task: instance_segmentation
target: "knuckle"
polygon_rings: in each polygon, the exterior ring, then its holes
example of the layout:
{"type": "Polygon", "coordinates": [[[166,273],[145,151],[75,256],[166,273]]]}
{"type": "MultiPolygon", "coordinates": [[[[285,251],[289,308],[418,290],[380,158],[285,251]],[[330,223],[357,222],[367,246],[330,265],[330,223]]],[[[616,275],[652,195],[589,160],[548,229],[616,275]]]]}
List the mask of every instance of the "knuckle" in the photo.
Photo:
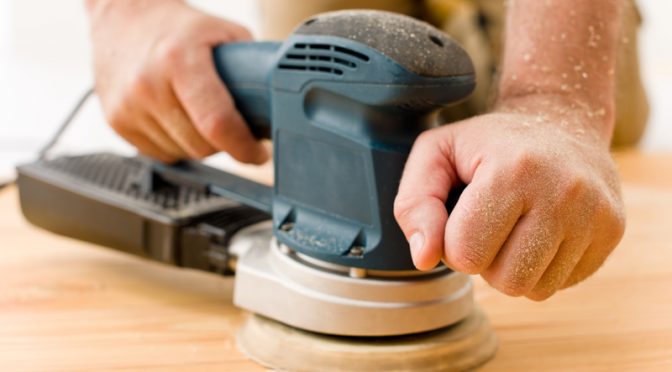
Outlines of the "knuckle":
{"type": "Polygon", "coordinates": [[[567,179],[559,185],[559,189],[560,199],[567,200],[578,200],[582,198],[586,193],[588,189],[588,182],[583,178],[578,176],[574,176],[567,179]]]}
{"type": "Polygon", "coordinates": [[[467,245],[453,249],[449,249],[447,253],[448,258],[451,264],[457,270],[469,274],[480,274],[485,268],[487,257],[480,249],[467,245]]]}
{"type": "Polygon", "coordinates": [[[121,104],[116,104],[108,108],[110,109],[106,111],[106,119],[112,129],[117,133],[124,136],[130,133],[132,128],[130,126],[128,121],[124,119],[124,115],[125,109],[121,104]]]}
{"type": "Polygon", "coordinates": [[[415,205],[417,205],[417,199],[398,195],[394,200],[393,209],[394,216],[397,221],[401,224],[408,220],[409,215],[415,205]]]}
{"type": "Polygon", "coordinates": [[[626,227],[626,216],[624,211],[622,205],[609,202],[605,200],[603,208],[606,212],[605,213],[609,216],[608,221],[611,233],[611,234],[618,243],[624,234],[626,227]]]}
{"type": "Polygon", "coordinates": [[[125,96],[118,94],[118,91],[114,91],[112,92],[108,91],[106,95],[100,95],[100,101],[105,118],[110,124],[122,124],[121,118],[128,110],[128,102],[125,96]]]}
{"type": "Polygon", "coordinates": [[[529,150],[525,150],[513,155],[513,166],[512,175],[514,179],[521,180],[519,179],[529,180],[531,175],[535,175],[542,165],[543,161],[543,158],[535,152],[529,150]]]}
{"type": "Polygon", "coordinates": [[[182,65],[184,50],[180,45],[180,44],[172,39],[165,39],[158,43],[156,47],[156,56],[159,62],[159,66],[161,66],[167,71],[172,71],[182,65]]]}
{"type": "Polygon", "coordinates": [[[601,196],[591,198],[593,205],[591,209],[589,217],[596,233],[595,234],[601,238],[602,244],[611,248],[616,246],[622,238],[626,229],[626,216],[622,204],[614,201],[607,197],[601,196]]]}
{"type": "Polygon", "coordinates": [[[111,128],[118,134],[124,137],[128,134],[129,134],[130,131],[128,127],[124,121],[120,120],[116,117],[111,117],[113,118],[108,118],[108,121],[111,128]]]}
{"type": "Polygon", "coordinates": [[[613,232],[614,240],[616,241],[615,245],[616,244],[620,241],[623,236],[625,232],[626,227],[626,223],[625,216],[622,214],[615,216],[612,226],[614,233],[613,232]]]}
{"type": "Polygon", "coordinates": [[[527,150],[517,152],[514,156],[515,164],[520,168],[527,168],[535,166],[537,161],[537,157],[533,151],[527,150]]]}
{"type": "Polygon", "coordinates": [[[126,96],[145,101],[153,96],[151,79],[144,74],[141,73],[132,78],[128,86],[128,90],[126,96]]]}
{"type": "Polygon", "coordinates": [[[230,117],[231,115],[229,110],[219,110],[221,111],[210,113],[203,117],[196,120],[196,124],[200,130],[201,134],[207,139],[214,138],[220,138],[224,135],[226,128],[226,123],[230,121],[230,117]]]}

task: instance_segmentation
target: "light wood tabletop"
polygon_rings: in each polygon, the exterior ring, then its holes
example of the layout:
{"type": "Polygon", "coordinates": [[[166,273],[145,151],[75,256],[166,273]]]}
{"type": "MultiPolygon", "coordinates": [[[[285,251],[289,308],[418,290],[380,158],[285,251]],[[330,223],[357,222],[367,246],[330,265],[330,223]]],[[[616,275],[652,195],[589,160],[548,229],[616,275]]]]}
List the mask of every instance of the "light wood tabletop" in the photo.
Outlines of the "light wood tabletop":
{"type": "MultiPolygon", "coordinates": [[[[260,371],[264,369],[247,360],[236,348],[235,334],[246,314],[231,304],[233,279],[166,266],[48,233],[28,225],[20,213],[15,189],[11,187],[0,192],[0,370],[179,370],[260,371]]],[[[635,152],[616,153],[622,176],[628,219],[626,236],[601,271],[580,286],[565,291],[542,303],[503,296],[476,277],[476,297],[491,319],[500,342],[498,356],[483,368],[487,371],[537,370],[672,370],[672,154],[645,155],[635,152]]]]}

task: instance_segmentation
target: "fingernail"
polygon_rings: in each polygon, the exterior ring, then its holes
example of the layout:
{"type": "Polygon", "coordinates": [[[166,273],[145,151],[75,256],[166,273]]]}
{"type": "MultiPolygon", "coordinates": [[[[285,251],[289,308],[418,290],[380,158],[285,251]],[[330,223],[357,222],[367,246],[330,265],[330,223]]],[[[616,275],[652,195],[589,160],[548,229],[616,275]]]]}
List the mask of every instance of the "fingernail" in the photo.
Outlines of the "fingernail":
{"type": "Polygon", "coordinates": [[[421,232],[415,232],[411,237],[409,240],[410,249],[413,256],[417,255],[422,251],[424,244],[425,239],[424,236],[421,232]]]}

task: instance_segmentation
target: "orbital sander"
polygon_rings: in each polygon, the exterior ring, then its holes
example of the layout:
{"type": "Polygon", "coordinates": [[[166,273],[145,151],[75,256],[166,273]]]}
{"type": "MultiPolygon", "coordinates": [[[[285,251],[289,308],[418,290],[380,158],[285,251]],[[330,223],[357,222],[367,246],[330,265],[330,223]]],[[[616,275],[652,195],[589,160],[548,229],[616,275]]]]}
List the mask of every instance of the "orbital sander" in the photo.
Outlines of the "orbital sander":
{"type": "Polygon", "coordinates": [[[393,203],[405,162],[416,137],[434,123],[437,110],[467,98],[476,84],[470,56],[453,40],[430,25],[402,15],[376,11],[344,11],[321,14],[303,22],[285,42],[231,43],[213,49],[214,64],[255,136],[273,139],[274,185],[270,187],[191,160],[168,165],[143,158],[101,153],[45,159],[18,167],[18,183],[23,213],[30,222],[55,232],[179,266],[235,276],[234,304],[253,313],[239,333],[239,345],[254,361],[283,370],[437,370],[473,368],[493,355],[496,343],[487,322],[474,303],[470,278],[441,265],[428,273],[414,270],[408,244],[393,216],[393,203]]]}

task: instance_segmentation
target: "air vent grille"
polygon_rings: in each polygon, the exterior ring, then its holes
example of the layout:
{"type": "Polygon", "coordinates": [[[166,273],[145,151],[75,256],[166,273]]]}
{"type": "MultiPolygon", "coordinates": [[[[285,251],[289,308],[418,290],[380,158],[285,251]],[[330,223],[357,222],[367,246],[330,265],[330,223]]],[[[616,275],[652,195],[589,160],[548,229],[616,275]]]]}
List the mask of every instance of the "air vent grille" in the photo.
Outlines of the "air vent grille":
{"type": "Polygon", "coordinates": [[[68,177],[77,182],[82,182],[88,185],[108,190],[135,200],[145,202],[166,210],[180,211],[179,210],[208,202],[219,197],[208,193],[203,190],[199,190],[184,186],[159,183],[151,189],[145,190],[137,184],[142,181],[143,177],[149,176],[147,165],[135,158],[126,158],[110,154],[103,153],[90,155],[57,158],[44,164],[50,172],[56,171],[68,177]]]}
{"type": "Polygon", "coordinates": [[[288,52],[281,61],[279,68],[284,70],[305,71],[321,72],[336,75],[343,75],[345,71],[356,69],[359,62],[368,62],[370,57],[359,52],[339,46],[327,44],[307,43],[296,43],[288,52]]]}

